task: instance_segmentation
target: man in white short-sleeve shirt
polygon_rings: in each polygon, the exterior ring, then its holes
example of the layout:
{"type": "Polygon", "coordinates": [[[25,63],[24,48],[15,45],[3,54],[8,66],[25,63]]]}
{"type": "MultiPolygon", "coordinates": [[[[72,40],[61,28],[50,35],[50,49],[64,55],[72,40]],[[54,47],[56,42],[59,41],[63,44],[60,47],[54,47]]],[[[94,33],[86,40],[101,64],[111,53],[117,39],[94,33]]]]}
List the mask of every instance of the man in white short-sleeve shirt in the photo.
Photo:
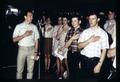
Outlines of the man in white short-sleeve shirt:
{"type": "Polygon", "coordinates": [[[34,63],[37,56],[38,49],[38,45],[39,33],[37,27],[33,24],[31,23],[33,18],[33,15],[31,11],[27,11],[25,15],[24,14],[25,21],[20,24],[16,25],[13,35],[13,42],[18,42],[18,46],[19,46],[18,50],[17,63],[17,70],[16,79],[22,79],[22,74],[24,70],[25,60],[27,60],[27,79],[32,79],[33,73],[34,63]]]}
{"type": "Polygon", "coordinates": [[[89,16],[89,20],[90,28],[87,29],[83,31],[80,35],[78,42],[79,43],[78,46],[81,50],[82,48],[81,53],[81,76],[84,78],[92,78],[94,79],[95,77],[95,80],[100,72],[100,70],[104,60],[106,52],[106,49],[109,48],[108,40],[108,36],[106,32],[98,26],[98,23],[100,19],[99,19],[95,13],[91,13],[89,16]]]}

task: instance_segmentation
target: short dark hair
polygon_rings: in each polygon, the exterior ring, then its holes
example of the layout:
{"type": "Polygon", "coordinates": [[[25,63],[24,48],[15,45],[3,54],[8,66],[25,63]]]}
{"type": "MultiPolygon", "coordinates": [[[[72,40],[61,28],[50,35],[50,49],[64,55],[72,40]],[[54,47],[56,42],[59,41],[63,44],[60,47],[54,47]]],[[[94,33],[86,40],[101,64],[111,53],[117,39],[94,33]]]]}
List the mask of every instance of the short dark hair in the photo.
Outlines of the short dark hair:
{"type": "Polygon", "coordinates": [[[51,17],[49,16],[47,16],[45,20],[47,20],[49,18],[51,21],[51,17]]]}
{"type": "Polygon", "coordinates": [[[72,18],[78,18],[76,19],[81,20],[79,16],[72,16],[72,18]]]}
{"type": "Polygon", "coordinates": [[[98,19],[100,17],[97,11],[91,11],[89,12],[88,13],[88,17],[92,15],[96,15],[98,19]]]}
{"type": "Polygon", "coordinates": [[[110,9],[106,12],[108,13],[111,12],[115,13],[115,10],[114,9],[110,9]]]}
{"type": "Polygon", "coordinates": [[[27,10],[22,14],[25,16],[27,16],[28,13],[32,13],[33,15],[33,10],[27,10]]]}
{"type": "Polygon", "coordinates": [[[67,16],[63,16],[62,19],[65,18],[68,20],[68,17],[67,16]]]}
{"type": "Polygon", "coordinates": [[[110,10],[106,13],[109,14],[109,12],[111,12],[115,14],[115,11],[114,10],[110,10]]]}

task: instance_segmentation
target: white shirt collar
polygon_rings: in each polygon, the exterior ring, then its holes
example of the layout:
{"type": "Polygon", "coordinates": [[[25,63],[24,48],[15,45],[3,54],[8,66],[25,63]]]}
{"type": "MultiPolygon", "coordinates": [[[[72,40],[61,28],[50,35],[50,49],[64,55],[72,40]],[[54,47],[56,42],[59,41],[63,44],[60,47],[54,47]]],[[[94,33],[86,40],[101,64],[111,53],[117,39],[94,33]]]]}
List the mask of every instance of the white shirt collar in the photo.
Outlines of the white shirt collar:
{"type": "Polygon", "coordinates": [[[95,31],[96,30],[100,29],[100,27],[98,26],[94,26],[96,27],[90,27],[90,29],[95,31]]]}

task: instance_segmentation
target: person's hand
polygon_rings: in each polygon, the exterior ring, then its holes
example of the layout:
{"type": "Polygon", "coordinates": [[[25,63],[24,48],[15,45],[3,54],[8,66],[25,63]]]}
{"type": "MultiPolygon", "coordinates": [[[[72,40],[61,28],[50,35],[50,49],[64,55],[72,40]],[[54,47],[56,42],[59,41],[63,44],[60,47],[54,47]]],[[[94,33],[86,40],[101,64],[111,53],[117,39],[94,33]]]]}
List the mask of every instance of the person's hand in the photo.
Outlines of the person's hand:
{"type": "Polygon", "coordinates": [[[89,42],[95,42],[99,40],[100,38],[100,36],[97,36],[93,35],[89,38],[89,42]]]}
{"type": "Polygon", "coordinates": [[[33,31],[31,30],[27,31],[24,33],[25,38],[27,36],[28,36],[32,35],[33,31]]]}
{"type": "Polygon", "coordinates": [[[39,58],[38,53],[34,53],[34,60],[36,60],[36,62],[39,58]]]}
{"type": "Polygon", "coordinates": [[[100,73],[101,66],[99,62],[94,68],[94,73],[100,73]]]}
{"type": "Polygon", "coordinates": [[[79,34],[73,34],[72,39],[74,40],[79,38],[79,34]]]}
{"type": "Polygon", "coordinates": [[[53,28],[48,28],[47,31],[49,31],[53,28]]]}
{"type": "Polygon", "coordinates": [[[64,50],[65,48],[66,47],[62,47],[57,49],[59,50],[57,52],[61,54],[64,50]]]}
{"type": "Polygon", "coordinates": [[[58,49],[58,53],[62,51],[63,51],[63,47],[59,48],[58,49]]]}
{"type": "Polygon", "coordinates": [[[114,57],[116,52],[116,48],[112,48],[114,49],[108,49],[107,56],[107,57],[111,58],[109,57],[114,57]]]}
{"type": "Polygon", "coordinates": [[[69,29],[64,26],[63,29],[64,33],[65,32],[69,29]]]}

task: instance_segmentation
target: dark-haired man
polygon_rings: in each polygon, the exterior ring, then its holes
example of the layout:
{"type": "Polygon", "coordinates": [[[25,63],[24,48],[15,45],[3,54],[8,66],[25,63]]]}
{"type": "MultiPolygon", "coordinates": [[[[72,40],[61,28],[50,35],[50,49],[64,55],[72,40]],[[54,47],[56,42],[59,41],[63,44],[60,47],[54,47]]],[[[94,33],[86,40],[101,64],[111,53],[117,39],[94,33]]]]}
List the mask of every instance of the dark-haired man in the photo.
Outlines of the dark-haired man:
{"type": "Polygon", "coordinates": [[[36,57],[38,50],[38,43],[39,35],[37,27],[33,24],[31,23],[33,19],[33,13],[31,11],[27,11],[25,15],[24,16],[25,19],[24,22],[23,22],[20,24],[16,25],[13,35],[13,42],[18,42],[19,47],[18,49],[17,64],[17,70],[16,79],[20,79],[24,78],[22,76],[22,74],[24,70],[25,60],[27,60],[27,79],[32,79],[33,73],[34,64],[35,60],[34,60],[36,57]]]}
{"type": "Polygon", "coordinates": [[[98,26],[98,23],[100,19],[98,17],[96,13],[91,13],[89,16],[89,23],[90,27],[82,32],[79,38],[78,42],[79,42],[78,46],[81,50],[82,48],[81,53],[81,72],[80,74],[81,78],[90,79],[88,78],[93,79],[97,79],[101,69],[102,65],[103,64],[106,52],[106,49],[109,48],[108,40],[108,36],[106,32],[98,26]]]}
{"type": "Polygon", "coordinates": [[[68,32],[65,39],[65,46],[60,50],[65,50],[63,49],[68,48],[67,57],[68,66],[69,72],[69,79],[80,79],[78,77],[79,71],[79,67],[80,55],[79,51],[80,53],[78,46],[78,40],[79,36],[82,31],[81,27],[80,26],[81,21],[80,21],[78,17],[74,16],[76,17],[72,17],[72,26],[70,30],[68,32]]]}

